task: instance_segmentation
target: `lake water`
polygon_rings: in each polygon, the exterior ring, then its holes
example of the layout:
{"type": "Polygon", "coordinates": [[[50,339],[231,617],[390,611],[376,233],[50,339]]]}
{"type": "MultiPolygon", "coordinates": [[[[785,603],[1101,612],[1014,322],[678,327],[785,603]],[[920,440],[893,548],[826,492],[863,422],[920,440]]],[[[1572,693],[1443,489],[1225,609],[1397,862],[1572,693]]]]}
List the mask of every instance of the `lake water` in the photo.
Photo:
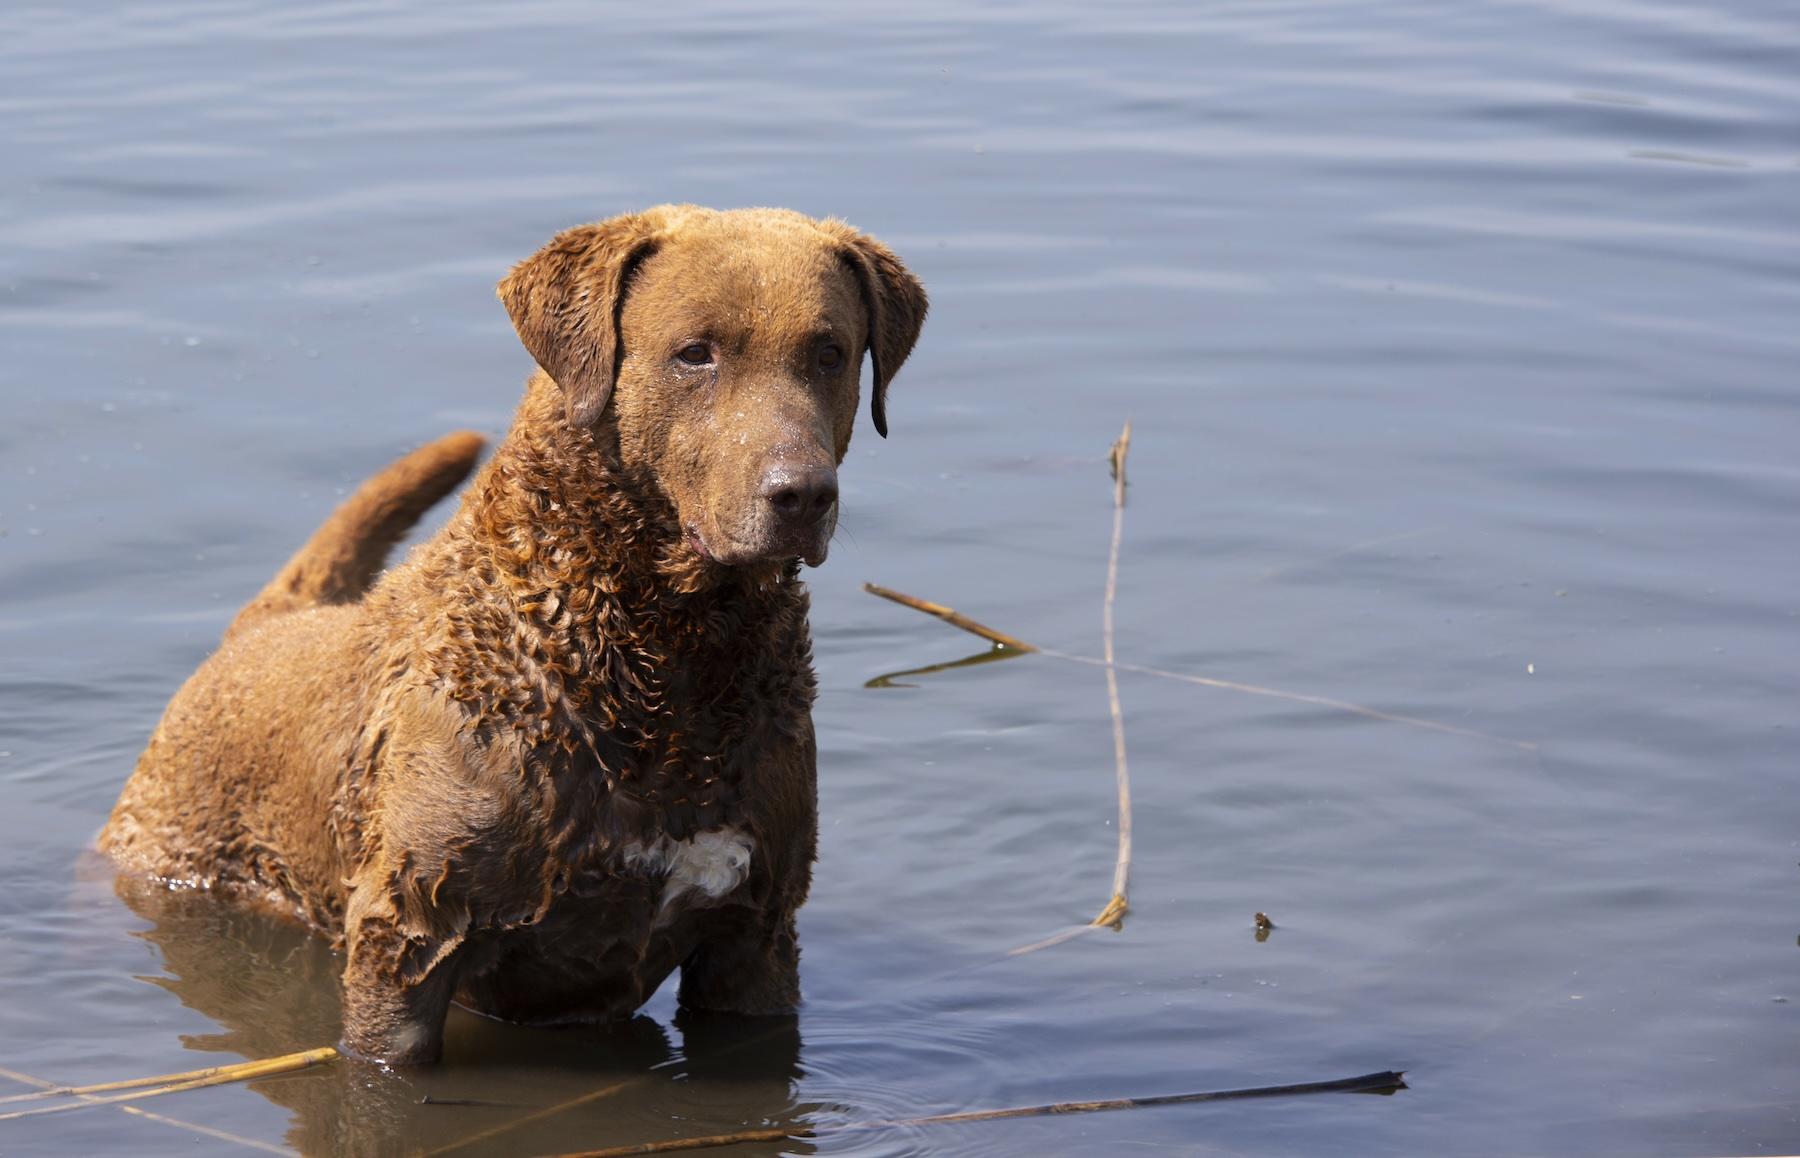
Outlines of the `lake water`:
{"type": "Polygon", "coordinates": [[[1406,1091],[862,1132],[736,1154],[1733,1155],[1800,1149],[1800,25],[1793,9],[1741,0],[1025,4],[91,2],[0,11],[0,875],[0,1066],[55,1083],[101,1082],[283,1053],[337,1040],[336,959],[317,938],[186,897],[127,892],[84,855],[164,703],[248,598],[350,487],[404,449],[460,426],[500,433],[530,367],[491,286],[558,228],[669,200],[842,215],[892,245],[931,288],[932,318],[890,397],[888,442],[861,423],[846,469],[843,529],[814,590],[823,846],[802,928],[807,1006],[797,1022],[683,1025],[666,990],[629,1026],[549,1033],[453,1016],[444,1064],[405,1072],[349,1064],[116,1108],[0,1122],[4,1154],[548,1154],[692,1135],[1407,1071],[1406,1091]],[[1135,425],[1117,604],[1120,662],[1362,706],[1461,732],[1125,671],[1120,685],[1135,797],[1133,909],[1123,926],[1018,957],[1005,952],[1092,918],[1110,894],[1117,805],[1104,671],[1043,654],[866,684],[979,651],[981,641],[859,590],[869,580],[943,603],[1047,649],[1097,656],[1112,510],[1105,453],[1128,415],[1135,425]]]}

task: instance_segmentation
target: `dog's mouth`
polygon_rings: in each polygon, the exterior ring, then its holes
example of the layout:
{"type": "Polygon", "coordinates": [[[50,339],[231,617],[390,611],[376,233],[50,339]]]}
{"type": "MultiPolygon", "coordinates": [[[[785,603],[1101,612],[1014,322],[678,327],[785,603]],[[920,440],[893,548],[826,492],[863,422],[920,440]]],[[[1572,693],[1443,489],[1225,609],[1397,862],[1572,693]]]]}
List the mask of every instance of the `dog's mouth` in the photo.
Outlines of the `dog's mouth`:
{"type": "Polygon", "coordinates": [[[826,558],[829,545],[829,533],[808,533],[798,528],[786,528],[776,533],[769,542],[761,544],[742,544],[721,530],[718,537],[724,539],[723,550],[716,549],[720,544],[710,543],[696,521],[684,524],[684,536],[687,547],[700,559],[726,566],[735,566],[774,562],[798,558],[810,567],[819,567],[826,558]]]}

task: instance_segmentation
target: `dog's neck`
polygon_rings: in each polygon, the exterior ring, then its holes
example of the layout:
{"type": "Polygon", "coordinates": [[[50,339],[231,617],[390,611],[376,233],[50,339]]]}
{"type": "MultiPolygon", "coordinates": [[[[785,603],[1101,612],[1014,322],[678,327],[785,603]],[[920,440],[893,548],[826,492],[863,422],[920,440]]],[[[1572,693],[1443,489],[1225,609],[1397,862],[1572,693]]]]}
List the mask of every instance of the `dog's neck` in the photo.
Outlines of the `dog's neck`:
{"type": "MultiPolygon", "coordinates": [[[[516,719],[550,710],[567,726],[637,734],[652,749],[695,744],[705,750],[728,742],[704,721],[713,703],[730,702],[729,690],[745,681],[762,682],[781,670],[808,670],[805,619],[807,600],[795,559],[756,570],[723,566],[700,557],[688,546],[671,504],[646,473],[620,461],[617,436],[605,427],[593,433],[568,428],[556,386],[541,376],[531,384],[510,432],[470,488],[460,511],[418,573],[418,582],[472,583],[478,600],[492,609],[489,621],[454,634],[435,648],[434,667],[460,668],[476,653],[510,653],[506,664],[536,675],[530,696],[519,704],[485,703],[477,711],[516,719]],[[676,703],[689,704],[688,725],[699,729],[685,741],[663,736],[676,703]]],[[[811,702],[810,676],[796,694],[811,702]]]]}

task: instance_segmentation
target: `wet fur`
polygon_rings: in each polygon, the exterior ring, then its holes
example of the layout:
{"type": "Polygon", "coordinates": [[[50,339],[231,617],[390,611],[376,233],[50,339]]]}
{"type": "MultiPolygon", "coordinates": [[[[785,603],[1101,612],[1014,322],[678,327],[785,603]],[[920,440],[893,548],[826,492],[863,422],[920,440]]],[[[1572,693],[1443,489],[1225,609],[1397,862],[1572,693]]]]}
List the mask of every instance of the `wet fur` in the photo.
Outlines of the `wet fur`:
{"type": "Polygon", "coordinates": [[[379,580],[383,557],[421,512],[462,481],[483,449],[477,435],[453,435],[407,456],[362,487],[231,624],[221,645],[173,699],[99,841],[125,871],[291,914],[345,946],[345,1046],[393,1062],[436,1057],[448,1002],[531,1023],[628,1016],[679,966],[684,1006],[752,1013],[788,1012],[799,1000],[794,914],[807,895],[817,835],[812,675],[800,559],[822,560],[831,526],[772,517],[765,493],[776,470],[834,471],[848,447],[865,348],[872,362],[876,409],[924,320],[925,294],[888,250],[846,226],[775,210],[717,212],[673,206],[566,231],[502,281],[501,296],[539,366],[507,436],[479,472],[447,526],[379,580]],[[698,333],[717,354],[704,384],[668,354],[698,333]],[[821,343],[841,344],[849,370],[828,366],[821,343]]]}

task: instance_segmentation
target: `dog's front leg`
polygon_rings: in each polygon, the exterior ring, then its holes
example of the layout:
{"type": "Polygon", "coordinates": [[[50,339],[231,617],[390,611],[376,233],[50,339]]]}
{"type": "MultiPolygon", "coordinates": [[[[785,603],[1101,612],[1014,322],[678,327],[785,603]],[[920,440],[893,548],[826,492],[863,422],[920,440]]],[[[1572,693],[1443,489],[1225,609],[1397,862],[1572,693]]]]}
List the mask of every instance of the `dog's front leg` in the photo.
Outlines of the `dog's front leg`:
{"type": "Polygon", "coordinates": [[[678,1000],[686,1008],[760,1015],[789,1014],[800,1005],[799,953],[793,912],[729,907],[714,913],[700,943],[682,964],[678,1000]]]}
{"type": "Polygon", "coordinates": [[[358,898],[353,896],[347,928],[348,962],[344,976],[344,1049],[361,1057],[396,1064],[417,1064],[435,1061],[441,1050],[445,1016],[457,986],[459,934],[448,938],[404,935],[387,904],[358,913],[358,898]]]}

